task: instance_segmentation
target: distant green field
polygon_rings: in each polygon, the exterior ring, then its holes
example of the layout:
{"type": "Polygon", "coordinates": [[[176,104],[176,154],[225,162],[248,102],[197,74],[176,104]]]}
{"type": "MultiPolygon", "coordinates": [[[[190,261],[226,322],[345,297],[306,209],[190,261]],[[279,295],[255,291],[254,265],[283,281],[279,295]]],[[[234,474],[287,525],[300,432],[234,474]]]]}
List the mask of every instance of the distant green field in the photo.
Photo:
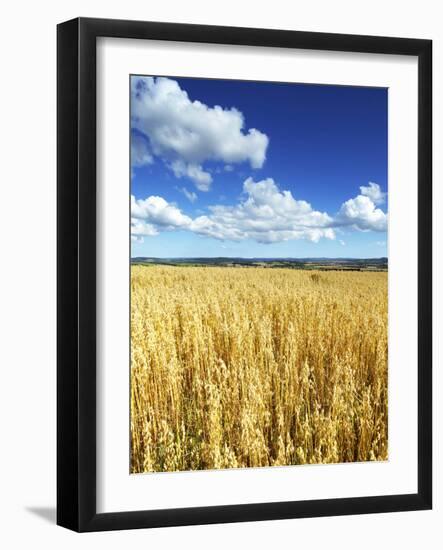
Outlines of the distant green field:
{"type": "Polygon", "coordinates": [[[136,257],[131,260],[131,265],[159,265],[189,267],[202,267],[206,266],[229,267],[240,267],[285,268],[307,270],[313,270],[328,271],[332,270],[343,271],[388,271],[388,262],[387,258],[363,259],[355,259],[339,258],[335,259],[313,258],[294,259],[240,258],[225,258],[221,257],[213,258],[173,258],[169,259],[136,257]]]}

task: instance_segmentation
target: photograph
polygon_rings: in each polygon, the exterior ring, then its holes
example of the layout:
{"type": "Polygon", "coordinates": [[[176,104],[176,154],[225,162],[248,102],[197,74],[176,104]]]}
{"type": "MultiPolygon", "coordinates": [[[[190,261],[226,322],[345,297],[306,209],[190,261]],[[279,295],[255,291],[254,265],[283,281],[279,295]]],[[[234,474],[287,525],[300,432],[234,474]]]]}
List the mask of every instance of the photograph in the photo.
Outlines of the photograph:
{"type": "Polygon", "coordinates": [[[144,473],[383,461],[388,460],[388,92],[386,88],[190,78],[171,76],[130,75],[130,226],[131,442],[130,473],[144,473]]]}
{"type": "MultiPolygon", "coordinates": [[[[174,20],[84,17],[67,19],[57,24],[56,239],[56,376],[57,525],[76,532],[109,532],[189,526],[211,526],[255,522],[274,523],[282,539],[283,520],[298,520],[297,533],[308,518],[334,526],[339,541],[342,521],[380,522],[396,546],[393,513],[433,510],[433,313],[433,215],[432,32],[409,33],[397,26],[398,17],[391,13],[392,34],[328,24],[322,30],[285,27],[286,20],[246,27],[237,19],[222,25],[174,20]]],[[[423,521],[411,530],[409,518],[401,532],[405,541],[432,540],[438,523],[435,512],[422,513],[423,521]]],[[[312,528],[299,540],[312,542],[312,528]]]]}

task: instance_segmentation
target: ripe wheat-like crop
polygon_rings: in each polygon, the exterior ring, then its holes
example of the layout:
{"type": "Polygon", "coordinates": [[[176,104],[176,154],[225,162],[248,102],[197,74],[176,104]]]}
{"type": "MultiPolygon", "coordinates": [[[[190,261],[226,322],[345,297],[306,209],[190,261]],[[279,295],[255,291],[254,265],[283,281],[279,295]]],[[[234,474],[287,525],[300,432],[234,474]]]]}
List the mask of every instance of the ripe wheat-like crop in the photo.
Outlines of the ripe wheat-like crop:
{"type": "Polygon", "coordinates": [[[324,272],[274,268],[182,267],[158,266],[133,266],[131,270],[131,473],[384,460],[388,455],[387,272],[324,272]]]}

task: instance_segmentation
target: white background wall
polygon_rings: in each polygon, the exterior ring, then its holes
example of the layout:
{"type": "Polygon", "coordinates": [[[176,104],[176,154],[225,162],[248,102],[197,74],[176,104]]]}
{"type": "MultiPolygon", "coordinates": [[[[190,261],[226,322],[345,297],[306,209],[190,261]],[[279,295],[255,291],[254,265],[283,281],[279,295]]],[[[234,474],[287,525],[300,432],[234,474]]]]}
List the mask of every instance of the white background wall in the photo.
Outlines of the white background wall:
{"type": "MultiPolygon", "coordinates": [[[[442,180],[443,120],[443,34],[441,0],[385,1],[326,0],[306,2],[276,0],[270,2],[227,0],[216,2],[208,0],[166,0],[156,3],[131,0],[108,0],[52,2],[42,1],[8,2],[2,6],[1,53],[2,81],[0,85],[0,129],[2,155],[0,185],[1,264],[0,273],[0,408],[1,430],[0,471],[0,543],[5,548],[45,547],[50,548],[95,548],[100,544],[108,549],[135,546],[155,548],[250,548],[289,547],[337,549],[412,548],[440,548],[443,540],[443,488],[438,466],[442,463],[442,408],[437,399],[442,394],[441,345],[437,340],[434,347],[434,384],[435,498],[434,511],[334,518],[314,519],[77,535],[54,525],[55,511],[55,258],[56,39],[56,23],[78,16],[101,17],[292,29],[300,30],[429,38],[434,40],[434,208],[436,219],[443,206],[442,180]]],[[[442,277],[441,239],[442,221],[435,219],[435,280],[442,277]]],[[[442,325],[442,288],[434,288],[435,309],[434,324],[435,341],[440,336],[442,325]]]]}

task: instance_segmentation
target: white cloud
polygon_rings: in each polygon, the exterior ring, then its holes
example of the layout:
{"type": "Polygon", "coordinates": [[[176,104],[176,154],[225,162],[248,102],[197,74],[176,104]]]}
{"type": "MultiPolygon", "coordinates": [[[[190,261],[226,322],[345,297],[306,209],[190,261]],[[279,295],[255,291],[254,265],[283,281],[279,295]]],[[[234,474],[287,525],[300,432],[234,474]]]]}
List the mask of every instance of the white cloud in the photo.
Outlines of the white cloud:
{"type": "Polygon", "coordinates": [[[131,235],[131,241],[134,243],[141,244],[145,241],[144,240],[142,237],[134,236],[136,235],[131,235]]]}
{"type": "Polygon", "coordinates": [[[223,240],[239,241],[249,239],[262,243],[268,243],[299,239],[307,239],[316,243],[322,238],[335,239],[335,234],[332,226],[333,220],[328,214],[313,210],[310,204],[302,200],[296,200],[289,191],[281,191],[271,178],[257,182],[250,177],[244,182],[243,189],[246,197],[235,206],[216,205],[209,208],[209,215],[201,215],[193,219],[185,215],[175,206],[168,203],[163,198],[151,196],[144,200],[136,200],[132,196],[132,216],[155,226],[157,230],[171,230],[175,228],[188,230],[197,234],[223,240]]]}
{"type": "MultiPolygon", "coordinates": [[[[361,194],[343,203],[337,215],[333,217],[327,213],[314,210],[308,202],[295,199],[290,191],[286,190],[281,191],[272,178],[255,182],[251,177],[243,182],[243,197],[236,205],[215,205],[208,208],[209,212],[193,218],[184,214],[176,205],[168,203],[163,197],[151,196],[143,200],[131,196],[131,211],[133,219],[133,235],[156,235],[159,231],[185,230],[200,235],[222,240],[242,241],[248,239],[261,243],[270,243],[300,239],[317,242],[322,238],[335,239],[335,228],[344,227],[362,231],[387,231],[387,214],[377,207],[369,197],[361,194]]],[[[184,187],[179,190],[193,202],[195,193],[189,191],[184,187]]],[[[338,240],[342,246],[346,244],[343,240],[338,240]]]]}
{"type": "Polygon", "coordinates": [[[168,230],[176,228],[185,227],[189,226],[192,220],[181,212],[175,205],[169,203],[161,197],[157,196],[151,196],[146,199],[137,199],[131,194],[131,217],[137,220],[142,220],[149,225],[155,227],[156,231],[161,230],[168,230]]]}
{"type": "Polygon", "coordinates": [[[153,236],[158,235],[158,231],[154,225],[146,223],[145,221],[135,218],[131,218],[131,235],[140,237],[143,236],[153,236]]]}
{"type": "Polygon", "coordinates": [[[152,153],[165,161],[177,177],[185,176],[193,180],[200,190],[205,191],[209,189],[212,179],[211,175],[202,167],[206,161],[219,161],[229,165],[248,161],[252,169],[262,167],[266,157],[266,152],[269,140],[265,134],[254,128],[246,130],[243,114],[233,107],[228,109],[217,105],[210,107],[199,101],[191,101],[186,91],[182,90],[177,82],[167,78],[133,77],[131,82],[132,88],[132,126],[144,134],[149,138],[152,153]]]}
{"type": "Polygon", "coordinates": [[[144,241],[143,236],[153,236],[158,235],[159,232],[154,225],[146,223],[145,221],[135,218],[131,218],[131,241],[137,243],[143,243],[144,241]]]}
{"type": "Polygon", "coordinates": [[[384,203],[387,194],[381,191],[381,189],[379,185],[373,182],[369,182],[367,186],[360,186],[361,195],[366,196],[370,198],[374,204],[378,205],[384,203]]]}
{"type": "Polygon", "coordinates": [[[370,230],[375,231],[386,231],[388,216],[381,209],[376,208],[376,204],[384,200],[384,195],[377,184],[370,183],[368,187],[359,187],[362,193],[354,198],[350,199],[343,203],[338,214],[335,218],[334,226],[351,226],[359,230],[366,231],[370,230]]]}
{"type": "Polygon", "coordinates": [[[185,187],[180,187],[182,188],[177,187],[176,189],[185,195],[186,198],[192,203],[194,203],[198,198],[197,194],[195,192],[191,191],[190,191],[185,187]]]}
{"type": "Polygon", "coordinates": [[[149,150],[148,144],[146,139],[141,136],[133,134],[131,137],[131,166],[138,167],[149,164],[153,163],[153,158],[149,150]]]}
{"type": "Polygon", "coordinates": [[[294,199],[290,191],[280,191],[272,178],[256,182],[252,178],[248,178],[242,186],[247,198],[235,206],[227,206],[219,205],[210,207],[211,214],[194,220],[192,230],[197,233],[223,239],[241,240],[252,239],[262,243],[276,242],[304,238],[316,242],[323,237],[331,239],[335,238],[334,230],[329,227],[332,221],[328,214],[314,211],[308,202],[294,199]]]}
{"type": "Polygon", "coordinates": [[[345,241],[341,240],[339,240],[339,243],[343,246],[347,245],[346,244],[345,241]]]}
{"type": "Polygon", "coordinates": [[[212,182],[212,176],[208,172],[204,172],[200,165],[190,164],[186,165],[183,161],[179,160],[172,162],[171,167],[175,176],[179,178],[186,176],[193,180],[197,188],[201,191],[208,191],[212,182]]]}

